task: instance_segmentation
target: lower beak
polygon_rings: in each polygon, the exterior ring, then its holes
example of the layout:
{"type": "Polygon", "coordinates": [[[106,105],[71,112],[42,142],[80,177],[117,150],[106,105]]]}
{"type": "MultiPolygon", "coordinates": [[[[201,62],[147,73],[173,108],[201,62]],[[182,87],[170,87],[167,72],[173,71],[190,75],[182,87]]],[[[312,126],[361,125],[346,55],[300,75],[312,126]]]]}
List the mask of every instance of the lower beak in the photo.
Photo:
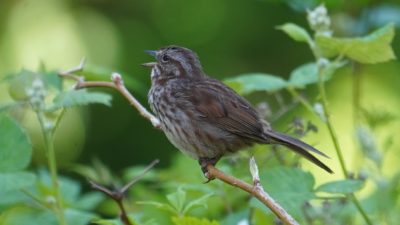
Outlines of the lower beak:
{"type": "Polygon", "coordinates": [[[148,63],[143,63],[142,66],[147,67],[153,68],[156,64],[157,66],[157,63],[155,62],[150,62],[148,63]]]}

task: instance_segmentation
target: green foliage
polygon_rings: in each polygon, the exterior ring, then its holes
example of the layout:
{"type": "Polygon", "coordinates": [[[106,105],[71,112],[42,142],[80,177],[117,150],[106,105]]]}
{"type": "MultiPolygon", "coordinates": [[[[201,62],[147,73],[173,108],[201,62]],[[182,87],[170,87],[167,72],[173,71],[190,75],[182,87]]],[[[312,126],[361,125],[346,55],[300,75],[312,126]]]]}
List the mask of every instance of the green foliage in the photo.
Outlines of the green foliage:
{"type": "Polygon", "coordinates": [[[191,200],[188,201],[186,198],[186,193],[182,188],[178,188],[176,192],[169,194],[166,197],[168,201],[168,203],[163,203],[151,201],[142,201],[137,203],[140,204],[144,204],[156,206],[156,207],[164,210],[179,216],[187,215],[188,212],[194,208],[201,206],[202,207],[207,208],[207,204],[206,203],[207,199],[213,195],[212,193],[208,194],[206,194],[198,198],[191,200]]]}
{"type": "Polygon", "coordinates": [[[343,55],[351,59],[361,63],[371,64],[376,63],[384,62],[396,58],[392,49],[391,44],[395,33],[393,24],[389,24],[385,26],[364,37],[360,38],[339,38],[323,36],[316,36],[316,42],[325,57],[334,57],[339,55],[343,55]]]}
{"type": "Polygon", "coordinates": [[[32,152],[31,146],[27,136],[24,131],[20,128],[16,122],[4,114],[0,114],[0,134],[0,172],[7,172],[18,171],[23,169],[27,167],[30,161],[31,156],[32,152]]]}
{"type": "Polygon", "coordinates": [[[257,73],[252,74],[246,74],[231,78],[225,80],[225,83],[231,87],[240,94],[246,95],[255,91],[267,91],[272,92],[280,90],[286,87],[286,81],[281,78],[277,76],[267,74],[257,73]]]}
{"type": "Polygon", "coordinates": [[[13,191],[17,191],[31,186],[34,184],[36,178],[35,175],[29,172],[10,172],[6,173],[2,172],[1,174],[0,172],[0,179],[1,183],[0,188],[0,193],[5,193],[13,191]]]}
{"type": "Polygon", "coordinates": [[[220,224],[216,221],[210,221],[206,219],[202,219],[191,217],[173,217],[172,220],[175,225],[218,225],[220,224]]]}
{"type": "Polygon", "coordinates": [[[34,224],[49,225],[56,225],[57,223],[56,218],[52,212],[47,210],[42,210],[38,208],[34,208],[26,206],[16,206],[5,211],[0,217],[0,224],[15,225],[30,225],[34,224]]]}
{"type": "Polygon", "coordinates": [[[349,194],[361,190],[364,185],[364,182],[360,180],[339,180],[341,181],[336,181],[330,182],[323,184],[316,188],[316,192],[322,192],[338,194],[349,194]]]}
{"type": "Polygon", "coordinates": [[[284,31],[287,34],[294,40],[300,42],[304,42],[309,43],[312,41],[310,36],[307,31],[303,28],[295,24],[291,23],[286,23],[282,25],[277,27],[277,29],[284,31]]]}
{"type": "Polygon", "coordinates": [[[111,106],[111,101],[112,97],[108,94],[99,92],[88,92],[87,90],[83,89],[81,90],[75,90],[63,92],[59,93],[53,100],[53,105],[51,105],[49,109],[46,110],[50,111],[54,111],[63,108],[67,108],[71,107],[82,106],[96,103],[98,104],[102,104],[107,106],[111,106]]]}
{"type": "MultiPolygon", "coordinates": [[[[267,193],[268,193],[290,213],[299,216],[300,212],[299,209],[301,209],[306,202],[315,198],[315,195],[313,190],[315,183],[314,178],[311,173],[305,172],[299,169],[295,168],[278,167],[276,168],[270,169],[260,174],[261,183],[262,183],[267,193]]],[[[269,209],[262,205],[257,201],[252,200],[251,205],[263,210],[269,212],[269,209]]]]}
{"type": "MultiPolygon", "coordinates": [[[[317,66],[315,63],[309,63],[302,65],[297,68],[294,69],[290,75],[289,82],[288,80],[290,86],[297,88],[304,88],[306,85],[315,84],[318,82],[319,76],[317,66]]],[[[325,73],[323,78],[325,82],[331,79],[334,73],[338,68],[342,67],[347,63],[344,61],[341,61],[337,62],[331,62],[325,70],[324,69],[325,73]]]]}
{"type": "MultiPolygon", "coordinates": [[[[102,194],[81,187],[84,179],[76,180],[68,173],[68,177],[56,175],[57,170],[38,169],[34,166],[28,167],[31,160],[33,146],[20,123],[25,114],[34,112],[40,123],[38,138],[44,139],[48,150],[53,146],[58,122],[63,119],[65,109],[94,104],[111,105],[111,96],[102,92],[71,89],[71,83],[60,79],[55,71],[47,71],[43,65],[38,71],[22,70],[4,80],[9,86],[8,92],[13,102],[0,105],[0,224],[15,225],[35,224],[52,225],[59,224],[57,202],[61,202],[61,211],[68,225],[100,224],[107,225],[122,225],[117,206],[102,194]],[[39,96],[32,96],[32,90],[36,80],[41,84],[39,96]],[[60,197],[55,194],[59,189],[60,197]],[[59,185],[54,185],[55,180],[59,185]]],[[[354,172],[361,175],[353,180],[339,180],[322,184],[316,188],[313,175],[290,165],[299,165],[299,159],[288,157],[279,151],[255,155],[262,160],[261,181],[266,191],[302,224],[361,224],[358,210],[351,204],[349,196],[363,189],[365,184],[373,184],[375,188],[370,195],[361,199],[361,204],[377,224],[382,217],[385,224],[398,224],[400,174],[395,170],[392,177],[384,176],[383,166],[387,159],[385,153],[395,136],[381,133],[388,125],[396,124],[396,114],[382,109],[369,108],[362,111],[362,124],[355,128],[363,159],[368,158],[361,168],[356,167],[354,172]],[[278,162],[277,157],[287,167],[274,167],[278,162]],[[328,194],[327,200],[321,201],[321,193],[328,194]],[[385,143],[380,136],[389,136],[385,143]]],[[[181,157],[174,160],[170,166],[154,170],[132,188],[124,200],[134,225],[174,224],[179,225],[218,225],[217,220],[226,225],[251,223],[257,225],[273,223],[275,216],[261,203],[236,189],[217,181],[202,186],[203,177],[195,162],[181,157]]],[[[266,92],[278,95],[287,90],[298,100],[299,95],[296,90],[336,79],[335,72],[350,60],[360,63],[373,63],[384,62],[395,58],[391,43],[394,37],[394,24],[389,24],[364,37],[342,38],[331,36],[332,32],[310,35],[305,28],[290,22],[277,27],[297,42],[307,43],[316,58],[315,62],[295,67],[286,80],[278,76],[265,73],[250,73],[227,79],[226,83],[241,94],[246,95],[256,92],[266,92]]],[[[92,164],[76,165],[70,170],[83,177],[105,184],[118,186],[138,175],[145,167],[137,166],[126,169],[121,177],[107,166],[111,162],[94,160],[92,164]]],[[[248,166],[248,152],[241,152],[227,160],[222,160],[218,165],[223,171],[249,181],[248,166]]],[[[109,81],[112,70],[90,65],[76,75],[83,75],[86,80],[109,81]]],[[[304,98],[302,103],[320,113],[324,124],[328,118],[320,92],[315,98],[304,98]]],[[[147,78],[132,77],[123,73],[125,84],[142,98],[148,89],[138,80],[147,78]]],[[[280,106],[283,113],[290,112],[291,107],[283,101],[280,106]]],[[[301,1],[284,1],[293,6],[311,4],[301,1]]],[[[124,55],[120,58],[129,62],[126,66],[130,69],[132,58],[124,55]]],[[[238,40],[245,42],[244,37],[258,38],[244,32],[238,40]]],[[[226,57],[232,69],[241,68],[230,61],[234,58],[226,57]]],[[[45,151],[49,157],[48,164],[56,164],[51,158],[51,151],[45,151]]],[[[291,64],[284,62],[275,62],[280,68],[291,64]]],[[[31,136],[32,143],[38,140],[31,136]]],[[[129,154],[138,154],[126,149],[129,154]]],[[[157,9],[164,12],[164,6],[157,9]]],[[[218,68],[220,61],[224,60],[218,57],[218,68]]],[[[236,25],[241,26],[235,21],[231,22],[236,25]]],[[[64,137],[66,142],[73,142],[64,137]]]]}
{"type": "Polygon", "coordinates": [[[375,140],[375,137],[367,127],[359,126],[360,127],[356,127],[356,137],[360,145],[361,149],[366,157],[375,162],[375,164],[379,166],[379,168],[382,164],[382,156],[379,150],[375,140]]]}

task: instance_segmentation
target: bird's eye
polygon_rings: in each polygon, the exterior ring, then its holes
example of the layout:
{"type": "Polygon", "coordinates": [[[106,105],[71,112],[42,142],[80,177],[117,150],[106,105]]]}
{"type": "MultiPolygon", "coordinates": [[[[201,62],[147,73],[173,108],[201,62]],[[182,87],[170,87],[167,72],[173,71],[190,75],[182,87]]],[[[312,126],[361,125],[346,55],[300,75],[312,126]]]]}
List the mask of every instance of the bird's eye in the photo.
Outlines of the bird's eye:
{"type": "Polygon", "coordinates": [[[170,59],[171,58],[167,55],[163,55],[162,58],[162,62],[168,62],[170,59]]]}

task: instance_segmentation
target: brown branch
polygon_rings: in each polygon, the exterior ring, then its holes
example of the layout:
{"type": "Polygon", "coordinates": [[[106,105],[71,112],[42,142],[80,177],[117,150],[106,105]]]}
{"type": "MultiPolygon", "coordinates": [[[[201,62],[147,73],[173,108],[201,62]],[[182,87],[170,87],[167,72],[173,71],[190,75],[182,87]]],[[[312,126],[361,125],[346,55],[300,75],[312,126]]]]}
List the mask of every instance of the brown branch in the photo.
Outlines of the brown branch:
{"type": "Polygon", "coordinates": [[[85,81],[84,78],[73,74],[82,71],[84,66],[85,61],[83,59],[78,67],[65,71],[59,72],[59,76],[66,78],[72,79],[76,81],[75,89],[79,89],[95,87],[106,87],[114,89],[118,91],[121,95],[127,99],[131,106],[132,106],[145,118],[151,122],[154,127],[160,129],[160,120],[156,117],[140,104],[138,100],[128,91],[123,82],[121,75],[117,73],[112,73],[111,78],[112,82],[100,81],[85,81]]]}
{"type": "Polygon", "coordinates": [[[146,167],[139,175],[134,178],[120,189],[111,190],[93,181],[89,180],[89,182],[92,188],[105,194],[115,201],[120,209],[120,218],[122,222],[126,225],[133,225],[129,218],[126,210],[123,203],[124,196],[127,190],[135,183],[139,180],[152,168],[159,162],[158,158],[157,160],[155,160],[146,167]]]}
{"type": "Polygon", "coordinates": [[[265,205],[285,224],[290,225],[298,225],[298,223],[267,193],[264,190],[260,182],[257,165],[256,165],[255,161],[253,156],[250,160],[250,169],[253,179],[253,186],[239,179],[232,176],[228,175],[214,167],[214,166],[210,164],[207,166],[208,174],[207,174],[209,178],[216,178],[230,185],[234,186],[243,190],[247,192],[255,197],[265,205]]]}
{"type": "MultiPolygon", "coordinates": [[[[208,172],[207,176],[210,178],[216,178],[228,184],[244,190],[254,196],[270,209],[281,221],[287,225],[299,225],[268,193],[266,193],[260,183],[257,166],[253,158],[250,160],[250,168],[253,178],[253,185],[248,184],[236,178],[226,174],[211,165],[207,165],[208,172]]],[[[59,76],[75,80],[77,82],[75,88],[77,89],[95,87],[105,87],[112,88],[121,93],[136,110],[145,118],[151,122],[154,127],[160,129],[160,122],[158,118],[146,110],[126,88],[123,83],[122,77],[117,73],[112,73],[111,78],[112,82],[96,81],[86,81],[81,77],[74,75],[74,73],[81,71],[84,65],[84,61],[83,60],[79,66],[70,70],[64,72],[60,72],[59,76]]],[[[109,193],[113,194],[108,189],[104,190],[95,185],[94,188],[107,194],[112,197],[109,193]]],[[[121,202],[118,204],[123,206],[121,202]]]]}

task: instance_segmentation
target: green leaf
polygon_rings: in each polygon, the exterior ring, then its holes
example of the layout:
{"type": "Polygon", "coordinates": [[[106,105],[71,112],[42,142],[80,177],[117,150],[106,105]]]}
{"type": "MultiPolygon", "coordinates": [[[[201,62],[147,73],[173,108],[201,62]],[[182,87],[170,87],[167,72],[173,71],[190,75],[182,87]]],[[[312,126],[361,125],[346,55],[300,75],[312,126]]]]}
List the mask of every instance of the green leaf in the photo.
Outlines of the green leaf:
{"type": "Polygon", "coordinates": [[[0,114],[0,152],[0,172],[9,172],[21,170],[25,168],[29,165],[31,158],[32,151],[30,143],[28,137],[24,131],[20,127],[16,122],[4,114],[0,114]]]}
{"type": "Polygon", "coordinates": [[[220,225],[217,221],[213,220],[214,221],[211,221],[207,219],[201,219],[193,217],[173,217],[172,220],[175,225],[220,225]]]}
{"type": "Polygon", "coordinates": [[[46,210],[25,206],[15,206],[17,207],[10,208],[0,214],[0,224],[5,225],[31,225],[35,224],[46,225],[56,225],[57,223],[56,217],[54,213],[50,210],[46,210]]]}
{"type": "Polygon", "coordinates": [[[207,199],[213,195],[213,193],[208,194],[204,195],[197,199],[191,201],[184,206],[182,213],[184,215],[188,212],[193,208],[196,207],[201,206],[205,208],[207,208],[207,204],[206,203],[207,199]]]}
{"type": "Polygon", "coordinates": [[[394,24],[391,23],[383,27],[364,37],[358,38],[339,38],[323,36],[320,35],[316,36],[316,43],[321,50],[323,55],[327,57],[334,57],[341,54],[351,59],[361,63],[370,64],[378,63],[387,61],[396,58],[396,57],[391,46],[391,43],[395,35],[394,24]]]}
{"type": "Polygon", "coordinates": [[[104,199],[104,195],[98,192],[89,192],[79,197],[77,201],[74,202],[74,207],[78,209],[85,210],[94,210],[104,199]]]}
{"type": "Polygon", "coordinates": [[[121,219],[95,219],[91,221],[91,223],[101,225],[123,225],[123,223],[119,220],[121,219]]]}
{"type": "Polygon", "coordinates": [[[47,86],[51,86],[55,88],[60,91],[62,90],[62,81],[60,77],[59,77],[57,72],[53,71],[51,72],[47,72],[43,71],[42,74],[42,78],[44,82],[47,86]]]}
{"type": "Polygon", "coordinates": [[[294,70],[292,72],[289,79],[289,83],[294,87],[299,88],[304,88],[306,85],[316,83],[318,82],[318,80],[317,65],[314,63],[307,63],[309,64],[305,64],[298,67],[294,70]]]}
{"type": "MultiPolygon", "coordinates": [[[[314,63],[309,63],[301,65],[294,70],[292,72],[290,75],[289,82],[290,85],[296,88],[303,88],[307,85],[311,84],[318,83],[319,80],[318,73],[317,65],[314,63]]],[[[330,62],[324,70],[324,81],[327,81],[331,79],[335,71],[346,64],[346,61],[341,61],[337,62],[330,62]]]]}
{"type": "Polygon", "coordinates": [[[395,121],[398,117],[395,113],[387,111],[383,109],[376,107],[372,107],[374,108],[364,109],[366,108],[361,109],[362,115],[366,120],[366,121],[371,128],[374,129],[379,128],[377,127],[382,127],[390,123],[395,121]]]}
{"type": "Polygon", "coordinates": [[[176,211],[176,209],[171,206],[171,205],[163,203],[152,201],[139,201],[135,203],[138,203],[136,204],[149,205],[154,206],[158,208],[174,214],[178,214],[180,213],[176,211]]]}
{"type": "Polygon", "coordinates": [[[286,81],[279,77],[267,74],[259,73],[254,73],[252,74],[246,74],[242,75],[232,78],[226,79],[224,82],[240,94],[244,95],[249,94],[256,91],[267,91],[272,92],[280,90],[286,87],[287,85],[286,81]]]}
{"type": "Polygon", "coordinates": [[[282,25],[277,27],[277,29],[284,31],[286,34],[296,41],[301,42],[310,42],[311,40],[311,38],[307,31],[303,28],[295,24],[291,23],[286,23],[282,25]]]}
{"type": "Polygon", "coordinates": [[[47,110],[50,111],[54,111],[62,108],[66,108],[91,104],[97,103],[99,104],[103,104],[109,106],[111,106],[111,99],[112,99],[111,95],[105,93],[95,92],[89,92],[83,89],[81,90],[75,90],[64,92],[59,93],[54,99],[53,101],[53,105],[47,110]]]}
{"type": "MultiPolygon", "coordinates": [[[[271,169],[267,170],[260,174],[261,183],[267,192],[284,208],[291,214],[295,216],[301,215],[301,209],[305,203],[305,202],[315,198],[315,193],[314,195],[313,188],[315,183],[314,178],[311,173],[303,171],[297,168],[291,168],[278,167],[271,169]]],[[[257,200],[253,198],[250,204],[255,207],[259,208],[264,211],[269,212],[271,211],[264,205],[263,205],[257,200]]]]}
{"type": "Polygon", "coordinates": [[[84,225],[89,224],[90,221],[94,218],[95,218],[95,214],[83,211],[79,211],[74,209],[66,209],[64,215],[65,213],[65,217],[67,224],[80,225],[84,225]]]}
{"type": "Polygon", "coordinates": [[[23,188],[29,187],[33,185],[35,181],[36,177],[33,173],[27,172],[12,172],[8,173],[0,173],[0,194],[4,194],[5,192],[14,191],[18,192],[23,188]]]}
{"type": "MultiPolygon", "coordinates": [[[[59,176],[58,182],[59,180],[60,191],[63,198],[63,201],[70,204],[74,204],[78,200],[81,190],[80,183],[67,177],[59,176]]],[[[45,197],[51,193],[52,193],[53,187],[51,177],[48,171],[41,169],[43,170],[39,170],[38,175],[38,181],[37,185],[39,189],[40,194],[44,197],[45,197]]]]}
{"type": "Polygon", "coordinates": [[[175,193],[169,194],[168,193],[167,198],[169,202],[175,209],[180,214],[182,213],[183,215],[183,211],[186,199],[186,192],[181,189],[183,188],[178,188],[178,189],[175,193]]]}
{"type": "Polygon", "coordinates": [[[360,180],[341,180],[339,181],[335,181],[326,183],[321,185],[317,188],[316,187],[316,192],[323,192],[341,194],[347,194],[355,192],[361,190],[364,185],[364,182],[360,180]]]}
{"type": "MultiPolygon", "coordinates": [[[[398,215],[398,205],[400,198],[399,192],[400,182],[400,175],[399,171],[384,182],[380,182],[377,188],[368,196],[362,200],[362,204],[364,208],[367,212],[373,212],[380,213],[383,215],[387,215],[388,212],[393,212],[398,215]]],[[[397,223],[392,223],[395,224],[397,223]]]]}

